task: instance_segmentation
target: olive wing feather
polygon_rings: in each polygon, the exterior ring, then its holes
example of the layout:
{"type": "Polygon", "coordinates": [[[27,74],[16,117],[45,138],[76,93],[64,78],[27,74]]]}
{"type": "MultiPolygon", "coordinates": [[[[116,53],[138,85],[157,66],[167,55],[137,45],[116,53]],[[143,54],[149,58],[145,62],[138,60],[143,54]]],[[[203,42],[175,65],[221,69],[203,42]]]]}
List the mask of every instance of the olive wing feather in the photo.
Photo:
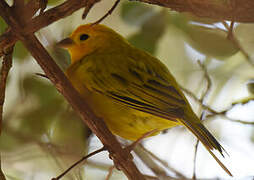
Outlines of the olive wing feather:
{"type": "MultiPolygon", "coordinates": [[[[174,121],[184,116],[184,110],[186,103],[181,93],[172,82],[176,82],[169,73],[165,66],[156,62],[156,67],[153,63],[153,61],[142,60],[142,61],[128,57],[123,62],[121,55],[109,58],[104,56],[96,57],[98,58],[93,57],[93,66],[88,67],[86,73],[90,75],[86,84],[90,90],[95,91],[111,98],[131,108],[157,116],[163,118],[174,121]]],[[[87,64],[90,58],[86,58],[86,62],[87,64]]]]}

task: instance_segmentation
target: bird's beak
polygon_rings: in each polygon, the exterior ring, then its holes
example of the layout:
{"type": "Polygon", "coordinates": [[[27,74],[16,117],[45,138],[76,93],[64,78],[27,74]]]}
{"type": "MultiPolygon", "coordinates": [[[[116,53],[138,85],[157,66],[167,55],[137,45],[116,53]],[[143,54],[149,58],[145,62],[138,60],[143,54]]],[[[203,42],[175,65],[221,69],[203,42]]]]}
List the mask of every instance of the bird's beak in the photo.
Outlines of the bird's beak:
{"type": "Polygon", "coordinates": [[[74,44],[74,41],[70,38],[66,38],[62,40],[55,45],[58,47],[67,49],[68,48],[74,44]]]}

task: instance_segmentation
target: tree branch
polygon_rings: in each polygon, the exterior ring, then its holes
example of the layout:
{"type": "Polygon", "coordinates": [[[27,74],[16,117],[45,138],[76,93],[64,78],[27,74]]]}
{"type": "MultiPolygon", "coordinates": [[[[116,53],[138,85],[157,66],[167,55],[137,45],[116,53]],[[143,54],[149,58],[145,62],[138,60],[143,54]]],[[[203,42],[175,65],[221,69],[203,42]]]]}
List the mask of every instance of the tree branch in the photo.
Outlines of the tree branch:
{"type": "Polygon", "coordinates": [[[11,28],[17,37],[25,46],[30,52],[37,62],[41,67],[47,76],[55,86],[57,89],[66,99],[71,105],[73,109],[81,115],[82,119],[88,126],[98,137],[107,149],[109,152],[116,166],[120,168],[126,175],[129,179],[133,180],[135,179],[144,180],[144,177],[139,171],[133,162],[130,153],[123,149],[116,139],[109,130],[102,119],[96,117],[86,102],[74,88],[64,74],[56,64],[38,40],[32,33],[24,33],[24,29],[22,25],[12,13],[11,9],[4,1],[0,1],[0,14],[6,22],[11,28]]]}
{"type": "Polygon", "coordinates": [[[170,8],[175,11],[182,12],[188,12],[192,13],[197,16],[202,17],[221,20],[226,20],[238,22],[249,23],[254,22],[254,1],[252,0],[230,0],[226,1],[208,0],[135,0],[142,2],[156,5],[164,7],[170,8]]]}

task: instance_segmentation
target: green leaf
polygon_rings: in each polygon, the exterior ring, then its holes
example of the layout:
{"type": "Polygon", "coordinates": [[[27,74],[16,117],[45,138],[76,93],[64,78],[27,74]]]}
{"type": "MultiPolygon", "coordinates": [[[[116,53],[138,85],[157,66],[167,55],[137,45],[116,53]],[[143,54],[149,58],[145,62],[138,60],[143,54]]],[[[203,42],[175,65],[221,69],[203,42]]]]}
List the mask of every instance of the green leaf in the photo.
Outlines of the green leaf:
{"type": "Polygon", "coordinates": [[[169,25],[173,25],[184,32],[187,38],[188,44],[201,53],[207,56],[209,56],[223,60],[226,58],[231,56],[238,52],[239,50],[232,41],[227,38],[227,32],[225,32],[221,30],[203,25],[201,24],[213,24],[217,22],[217,20],[212,20],[205,18],[200,18],[192,15],[188,13],[180,13],[170,12],[169,25]],[[195,23],[200,23],[201,25],[192,24],[195,23]]]}
{"type": "Polygon", "coordinates": [[[53,6],[55,6],[60,4],[65,1],[61,0],[48,0],[48,5],[53,6]]]}
{"type": "Polygon", "coordinates": [[[0,34],[4,33],[7,27],[7,25],[3,19],[2,18],[1,16],[0,18],[0,34]]]}
{"type": "Polygon", "coordinates": [[[186,29],[186,27],[189,22],[189,20],[186,15],[182,14],[183,13],[179,13],[172,11],[170,11],[168,17],[169,15],[169,17],[168,21],[169,25],[173,25],[178,28],[182,30],[186,29]]]}
{"type": "MultiPolygon", "coordinates": [[[[47,5],[54,6],[59,4],[63,2],[65,0],[48,0],[47,5]]],[[[25,3],[27,3],[32,0],[25,0],[25,3]]],[[[43,0],[38,0],[41,1],[45,1],[43,0]]]]}
{"type": "Polygon", "coordinates": [[[19,40],[15,45],[14,50],[14,57],[18,59],[22,62],[27,59],[29,54],[27,50],[19,40]]]}
{"type": "Polygon", "coordinates": [[[129,42],[136,47],[137,47],[153,54],[155,53],[158,41],[165,31],[166,25],[166,15],[165,11],[162,11],[155,14],[145,21],[142,25],[140,31],[132,35],[128,38],[129,42]]]}
{"type": "Polygon", "coordinates": [[[64,99],[57,92],[53,85],[46,80],[42,80],[42,77],[38,77],[36,75],[32,76],[28,76],[24,78],[23,83],[23,88],[25,96],[26,101],[30,101],[33,105],[27,109],[20,115],[21,121],[20,128],[23,134],[29,135],[34,138],[41,138],[42,135],[46,133],[54,120],[58,118],[59,113],[63,110],[64,99]]]}
{"type": "Polygon", "coordinates": [[[15,150],[13,149],[20,145],[21,145],[21,141],[22,141],[20,137],[19,139],[8,131],[4,130],[6,129],[4,127],[2,133],[1,131],[0,142],[0,147],[2,151],[8,151],[15,150]]]}
{"type": "Polygon", "coordinates": [[[85,125],[77,115],[72,110],[68,109],[65,102],[63,98],[57,91],[53,85],[40,77],[32,76],[26,76],[23,82],[23,88],[25,92],[26,102],[30,99],[33,103],[32,107],[24,111],[20,118],[22,119],[20,128],[23,134],[29,135],[33,138],[42,141],[44,135],[49,138],[45,141],[51,143],[55,145],[61,152],[70,154],[84,155],[86,148],[86,140],[88,137],[87,135],[89,131],[85,125]]]}
{"type": "Polygon", "coordinates": [[[24,91],[26,96],[35,96],[35,97],[39,102],[40,106],[48,106],[49,104],[58,105],[62,103],[64,101],[62,97],[57,91],[55,87],[46,79],[43,77],[41,77],[36,75],[32,75],[34,76],[28,76],[24,78],[23,82],[22,87],[24,91]]]}
{"type": "Polygon", "coordinates": [[[121,11],[121,16],[123,20],[127,23],[131,25],[139,25],[144,23],[148,19],[152,16],[153,16],[155,12],[153,8],[145,4],[137,2],[125,2],[122,4],[121,11]]]}
{"type": "Polygon", "coordinates": [[[51,125],[48,135],[50,142],[59,148],[62,152],[80,155],[84,155],[87,149],[86,149],[88,134],[89,131],[87,127],[75,112],[71,111],[65,111],[59,117],[59,118],[54,121],[51,125]]]}
{"type": "Polygon", "coordinates": [[[252,24],[245,24],[241,23],[236,26],[234,30],[234,33],[242,48],[252,57],[253,57],[254,53],[254,30],[253,32],[254,25],[252,24]]]}
{"type": "Polygon", "coordinates": [[[234,45],[234,44],[231,40],[227,39],[227,33],[217,29],[205,27],[199,25],[189,24],[186,29],[183,29],[185,33],[186,33],[188,37],[188,41],[191,46],[201,53],[205,55],[210,56],[221,59],[229,57],[233,55],[239,51],[239,48],[234,45]]]}
{"type": "Polygon", "coordinates": [[[58,114],[58,109],[52,109],[52,106],[47,108],[37,107],[31,108],[31,109],[26,111],[20,118],[22,119],[21,122],[19,129],[20,129],[22,134],[26,135],[31,137],[31,140],[34,139],[38,140],[36,141],[40,141],[40,140],[44,134],[46,134],[50,126],[51,122],[53,122],[56,117],[57,112],[58,114]]]}

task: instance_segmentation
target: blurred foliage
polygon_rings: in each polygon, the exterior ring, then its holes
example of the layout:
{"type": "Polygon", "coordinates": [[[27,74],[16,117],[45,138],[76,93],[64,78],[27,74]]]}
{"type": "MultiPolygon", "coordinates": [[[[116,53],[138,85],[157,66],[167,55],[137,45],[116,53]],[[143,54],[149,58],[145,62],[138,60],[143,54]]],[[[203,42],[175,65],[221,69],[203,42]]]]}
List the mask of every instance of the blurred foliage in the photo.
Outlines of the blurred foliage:
{"type": "MultiPolygon", "coordinates": [[[[50,152],[53,150],[58,152],[52,156],[53,159],[61,157],[61,159],[66,160],[71,157],[81,157],[87,153],[88,138],[91,133],[79,117],[67,104],[62,96],[57,92],[55,88],[47,79],[42,79],[44,78],[33,74],[25,76],[22,80],[21,85],[19,90],[20,94],[16,101],[15,109],[11,110],[11,112],[7,113],[4,124],[5,127],[0,138],[0,145],[2,153],[15,154],[16,150],[31,144],[36,144],[47,149],[46,151],[50,152]]],[[[72,164],[75,160],[70,160],[72,164]]],[[[66,166],[66,163],[62,163],[66,166]]]]}
{"type": "Polygon", "coordinates": [[[120,15],[123,20],[130,25],[134,25],[139,26],[145,22],[149,21],[150,18],[156,14],[156,11],[150,6],[137,2],[124,2],[121,7],[121,10],[120,15]]]}
{"type": "Polygon", "coordinates": [[[190,46],[201,53],[207,56],[210,56],[219,60],[222,60],[233,55],[239,51],[239,49],[232,41],[227,38],[228,33],[222,28],[218,28],[215,23],[219,23],[219,22],[204,18],[199,18],[189,14],[188,13],[182,14],[172,12],[170,15],[170,19],[169,23],[175,26],[184,32],[187,37],[187,41],[190,46]]]}
{"type": "Polygon", "coordinates": [[[225,30],[214,27],[211,26],[219,22],[215,20],[204,18],[199,18],[190,14],[186,13],[181,14],[179,13],[171,12],[166,10],[156,11],[150,6],[138,2],[134,3],[126,2],[122,6],[121,16],[125,22],[131,25],[135,25],[140,27],[140,30],[128,38],[131,44],[147,51],[154,54],[158,40],[163,34],[167,25],[172,25],[178,28],[184,32],[187,37],[188,43],[190,45],[196,50],[203,54],[219,59],[224,59],[233,55],[239,51],[239,49],[232,41],[227,38],[227,33],[225,30]],[[210,26],[204,26],[204,24],[212,25],[210,26]]]}
{"type": "Polygon", "coordinates": [[[218,59],[222,59],[233,55],[239,51],[239,48],[236,47],[232,41],[227,38],[227,33],[222,31],[222,30],[214,28],[210,28],[199,25],[198,25],[191,24],[187,25],[185,29],[182,29],[187,35],[190,40],[191,41],[188,41],[192,47],[201,53],[207,55],[205,56],[210,56],[214,57],[218,59]]]}
{"type": "Polygon", "coordinates": [[[133,45],[153,54],[155,53],[158,42],[163,34],[167,25],[165,19],[166,19],[166,15],[165,11],[162,11],[155,14],[151,17],[142,23],[141,26],[140,30],[136,33],[135,33],[128,38],[129,42],[133,45]]]}
{"type": "Polygon", "coordinates": [[[6,27],[7,29],[7,24],[5,22],[2,18],[1,16],[0,19],[0,33],[1,35],[4,31],[5,33],[6,27]]]}
{"type": "Polygon", "coordinates": [[[28,59],[29,53],[22,43],[19,41],[15,44],[14,49],[14,50],[13,54],[14,52],[14,57],[18,59],[20,63],[21,62],[22,62],[28,59]]]}
{"type": "Polygon", "coordinates": [[[254,79],[253,79],[249,80],[249,82],[247,83],[247,87],[250,94],[251,93],[253,96],[254,94],[254,79]]]}
{"type": "MultiPolygon", "coordinates": [[[[63,0],[47,0],[47,5],[52,6],[58,5],[59,4],[65,1],[63,0]]],[[[31,0],[25,0],[25,3],[29,2],[31,0]]]]}
{"type": "Polygon", "coordinates": [[[153,10],[152,7],[136,2],[137,3],[131,3],[125,2],[122,6],[121,16],[126,23],[140,27],[139,31],[131,35],[128,39],[131,44],[153,54],[155,53],[158,41],[163,34],[167,25],[166,21],[167,15],[166,11],[163,10],[158,12],[153,10]]]}
{"type": "MultiPolygon", "coordinates": [[[[171,38],[164,48],[164,56],[167,61],[172,61],[166,63],[173,72],[181,71],[182,75],[175,78],[180,82],[184,82],[184,87],[192,88],[194,93],[198,96],[203,92],[206,83],[203,77],[203,73],[196,61],[201,56],[189,55],[186,44],[192,47],[194,53],[201,54],[206,57],[200,60],[204,61],[212,81],[212,89],[206,104],[213,105],[220,110],[231,105],[240,103],[248,105],[253,98],[254,90],[253,75],[253,67],[245,64],[244,57],[232,41],[227,38],[228,32],[220,21],[204,18],[200,18],[187,13],[179,13],[138,2],[129,2],[125,1],[117,8],[120,8],[120,14],[115,14],[121,18],[121,23],[131,28],[135,29],[127,38],[131,44],[147,51],[154,55],[162,55],[161,42],[169,36],[171,38]],[[246,82],[248,80],[247,87],[250,96],[246,97],[235,97],[234,93],[240,89],[240,84],[246,88],[246,82]],[[217,103],[217,99],[223,91],[227,91],[227,100],[223,99],[217,103]],[[222,107],[218,106],[221,104],[225,105],[222,107]]],[[[12,107],[6,110],[3,132],[0,141],[0,147],[4,155],[15,157],[16,153],[21,151],[21,154],[32,159],[36,159],[36,151],[31,151],[23,154],[22,149],[35,144],[45,151],[46,156],[51,158],[47,163],[52,165],[52,159],[57,162],[61,159],[60,163],[56,163],[58,167],[54,172],[59,170],[64,171],[60,167],[70,164],[87,152],[90,147],[88,144],[88,137],[91,133],[75,112],[73,112],[62,96],[56,90],[50,82],[45,78],[35,75],[32,69],[26,67],[30,71],[25,73],[22,68],[19,77],[15,91],[19,92],[12,107]]],[[[64,71],[69,64],[69,54],[64,50],[55,48],[54,44],[59,35],[70,28],[68,23],[63,23],[62,27],[48,30],[47,28],[40,31],[38,35],[42,42],[46,44],[48,50],[59,65],[64,71]]],[[[236,24],[234,31],[235,36],[241,45],[251,57],[253,57],[254,47],[254,43],[253,24],[236,24]]],[[[24,64],[29,63],[30,55],[21,43],[17,41],[14,51],[14,61],[18,61],[17,66],[25,69],[24,64]]],[[[54,6],[64,1],[63,0],[49,0],[47,5],[54,6]]],[[[3,33],[7,26],[0,17],[0,33],[3,33]]],[[[212,127],[220,136],[223,128],[217,127],[212,127]]],[[[16,77],[16,71],[10,77],[16,77]]],[[[79,23],[84,23],[79,16],[79,23]]],[[[74,175],[65,179],[73,179],[74,175]]],[[[44,170],[40,168],[40,173],[44,170]]],[[[104,168],[103,172],[108,171],[104,168]]],[[[213,122],[208,124],[212,126],[213,122]]]]}
{"type": "Polygon", "coordinates": [[[59,117],[59,110],[62,111],[61,107],[63,99],[57,95],[56,96],[56,91],[55,91],[53,86],[43,83],[40,81],[33,77],[26,77],[23,81],[23,88],[25,93],[26,99],[30,97],[35,99],[34,100],[33,107],[30,108],[23,113],[22,112],[21,119],[24,119],[21,122],[20,128],[24,133],[33,134],[34,137],[38,136],[39,139],[47,130],[48,130],[51,125],[52,121],[54,121],[55,118],[59,117]]]}
{"type": "Polygon", "coordinates": [[[19,127],[20,133],[32,138],[35,140],[43,142],[43,141],[48,142],[57,146],[63,151],[70,151],[73,153],[84,154],[86,149],[86,140],[90,134],[86,127],[78,115],[71,110],[66,103],[64,99],[56,90],[54,86],[45,80],[41,80],[42,77],[28,76],[24,78],[22,83],[23,85],[20,91],[24,91],[24,99],[32,102],[33,105],[27,109],[22,111],[22,113],[17,117],[20,118],[19,123],[19,127]],[[44,140],[43,136],[47,136],[46,140],[44,140]]]}
{"type": "MultiPolygon", "coordinates": [[[[245,24],[241,23],[243,24],[239,24],[234,28],[234,32],[239,42],[246,52],[253,58],[254,50],[253,52],[254,46],[254,31],[253,33],[254,24],[245,24]]],[[[252,62],[254,62],[253,59],[252,62]]]]}
{"type": "Polygon", "coordinates": [[[53,6],[60,4],[61,3],[65,1],[63,0],[48,0],[48,5],[53,6]]]}

